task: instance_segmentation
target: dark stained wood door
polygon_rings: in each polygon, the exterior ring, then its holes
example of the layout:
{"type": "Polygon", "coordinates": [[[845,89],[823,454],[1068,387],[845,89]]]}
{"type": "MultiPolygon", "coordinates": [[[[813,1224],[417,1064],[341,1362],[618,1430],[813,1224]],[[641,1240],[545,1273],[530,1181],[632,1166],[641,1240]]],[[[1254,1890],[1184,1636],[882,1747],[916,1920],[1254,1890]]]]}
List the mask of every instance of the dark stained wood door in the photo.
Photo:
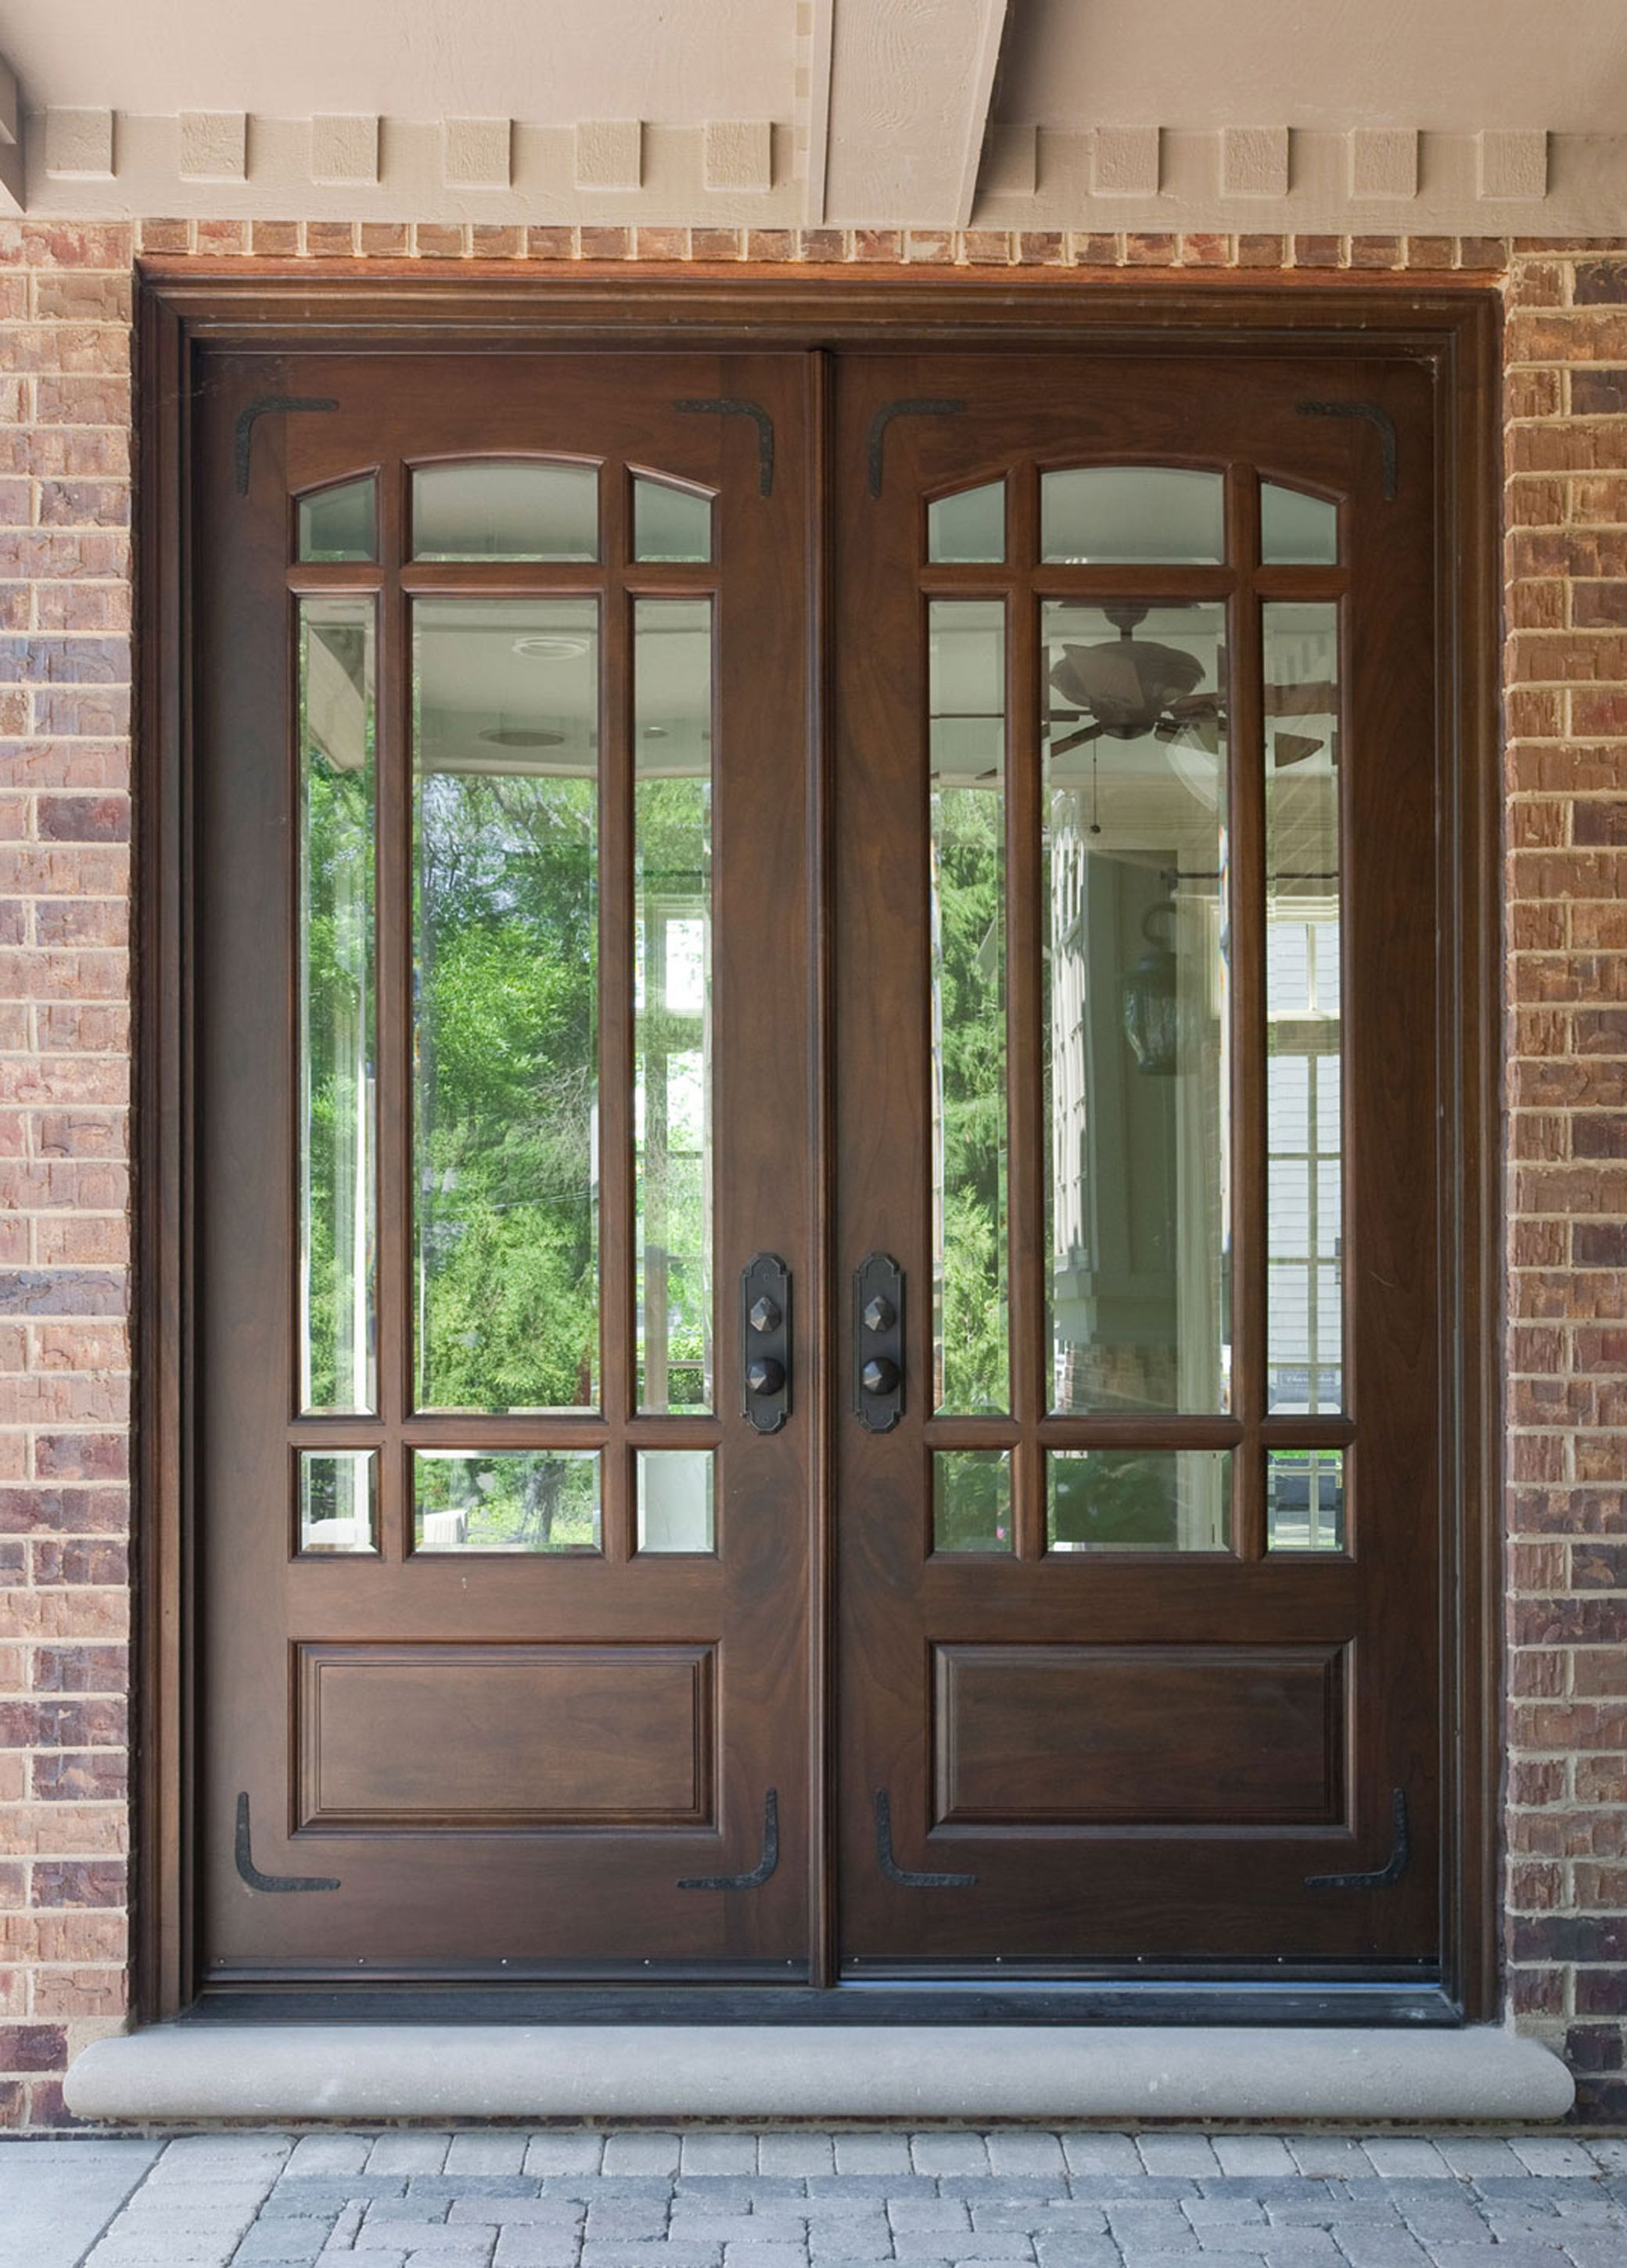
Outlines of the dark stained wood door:
{"type": "Polygon", "coordinates": [[[1405,1970],[1439,1956],[1441,1447],[1434,627],[1431,381],[1409,363],[1056,353],[848,357],[836,412],[837,1266],[886,1255],[904,1288],[872,1308],[873,1271],[840,1321],[837,1513],[841,1962],[850,1977],[1045,1974],[1207,1963],[1225,1974],[1405,1970]]]}
{"type": "Polygon", "coordinates": [[[1158,1970],[1404,1976],[1439,1958],[1443,1443],[1439,703],[1431,379],[1409,360],[1057,350],[953,354],[534,353],[206,354],[199,370],[192,751],[201,1909],[204,1978],[1002,1978],[1158,1970]],[[809,1721],[827,1640],[814,1609],[835,1567],[828,1722],[809,1721]],[[829,802],[809,789],[826,695],[829,802]]]}
{"type": "Polygon", "coordinates": [[[196,1498],[203,1646],[199,1793],[204,1977],[799,1976],[807,1962],[806,1577],[814,1349],[792,1347],[789,1419],[768,1432],[742,1417],[741,1270],[768,1251],[803,1285],[813,1245],[805,700],[807,374],[801,357],[506,354],[271,357],[222,351],[200,375],[195,797],[199,1423],[196,1498]]]}

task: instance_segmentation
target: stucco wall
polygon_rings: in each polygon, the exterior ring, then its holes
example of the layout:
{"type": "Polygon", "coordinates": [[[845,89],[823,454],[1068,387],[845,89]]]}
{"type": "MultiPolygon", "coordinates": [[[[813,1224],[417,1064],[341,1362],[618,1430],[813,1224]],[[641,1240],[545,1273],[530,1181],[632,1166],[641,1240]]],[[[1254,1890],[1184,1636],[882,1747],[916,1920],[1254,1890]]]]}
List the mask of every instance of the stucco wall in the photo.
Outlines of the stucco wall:
{"type": "Polygon", "coordinates": [[[0,223],[0,2123],[60,2123],[60,2073],[77,2044],[123,2021],[126,1975],[129,1368],[129,303],[135,255],[239,255],[1064,265],[1141,269],[1472,270],[1506,277],[1508,333],[1507,966],[1510,1125],[1507,1475],[1511,1757],[1507,1808],[1509,1996],[1520,2021],[1565,2048],[1581,2080],[1581,2117],[1627,2124],[1627,248],[1511,245],[1501,239],[859,233],[162,221],[125,225],[0,223]]]}

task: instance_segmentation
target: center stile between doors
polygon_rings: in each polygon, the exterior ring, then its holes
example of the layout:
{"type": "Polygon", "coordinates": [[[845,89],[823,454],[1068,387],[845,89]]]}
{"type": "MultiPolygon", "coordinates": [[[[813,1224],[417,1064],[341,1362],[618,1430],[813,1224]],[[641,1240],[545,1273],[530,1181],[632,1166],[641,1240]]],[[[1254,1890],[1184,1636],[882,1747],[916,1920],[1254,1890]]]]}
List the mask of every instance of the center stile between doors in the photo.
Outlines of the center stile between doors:
{"type": "Polygon", "coordinates": [[[1431,1994],[1442,1961],[1435,446],[1428,375],[1407,361],[1064,353],[266,355],[220,350],[199,390],[195,803],[202,1982],[217,1989],[380,1984],[1034,1988],[1034,2009],[1154,1975],[1180,1988],[1431,1994]]]}

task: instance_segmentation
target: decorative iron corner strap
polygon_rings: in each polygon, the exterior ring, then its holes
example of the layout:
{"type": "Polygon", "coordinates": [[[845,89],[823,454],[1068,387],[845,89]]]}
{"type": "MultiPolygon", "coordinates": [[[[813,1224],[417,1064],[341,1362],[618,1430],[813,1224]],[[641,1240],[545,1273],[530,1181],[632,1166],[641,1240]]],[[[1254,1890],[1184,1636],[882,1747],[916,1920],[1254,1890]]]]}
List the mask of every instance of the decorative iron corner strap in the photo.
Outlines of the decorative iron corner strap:
{"type": "Polygon", "coordinates": [[[274,395],[256,399],[247,405],[239,415],[234,430],[234,458],[237,494],[242,497],[249,494],[254,429],[261,417],[273,413],[337,410],[340,406],[336,399],[274,395]]]}
{"type": "Polygon", "coordinates": [[[767,1792],[764,1808],[762,1854],[755,1867],[741,1874],[681,1879],[676,1886],[682,1890],[718,1891],[756,1889],[765,1884],[777,1871],[780,1855],[777,1791],[771,1787],[767,1792]]]}
{"type": "Polygon", "coordinates": [[[312,1876],[276,1876],[265,1874],[254,1864],[251,1845],[250,1798],[246,1792],[239,1793],[237,1800],[234,1852],[237,1872],[247,1885],[254,1890],[269,1893],[294,1893],[338,1890],[342,1886],[340,1879],[312,1876]]]}
{"type": "Polygon", "coordinates": [[[891,423],[898,418],[907,416],[952,416],[964,413],[968,404],[962,399],[938,398],[903,398],[879,407],[871,420],[867,440],[868,487],[871,497],[879,498],[883,491],[885,438],[891,423]]]}
{"type": "Polygon", "coordinates": [[[874,1803],[877,1854],[880,1869],[885,1878],[897,1886],[914,1889],[953,1889],[975,1887],[978,1879],[975,1874],[967,1873],[917,1871],[906,1869],[898,1865],[894,1852],[889,1795],[887,1790],[876,1791],[874,1803]]]}
{"type": "Polygon", "coordinates": [[[759,490],[764,498],[772,495],[775,467],[775,435],[772,417],[762,405],[745,398],[688,398],[678,400],[673,405],[677,411],[688,414],[747,416],[753,420],[757,429],[759,451],[759,490]]]}
{"type": "Polygon", "coordinates": [[[1407,1868],[1411,1855],[1407,1801],[1403,1789],[1397,1787],[1392,1793],[1392,1851],[1384,1867],[1372,1871],[1306,1877],[1306,1886],[1315,1889],[1355,1890],[1375,1889],[1388,1887],[1398,1881],[1407,1868]]]}
{"type": "Polygon", "coordinates": [[[1366,420],[1373,424],[1378,435],[1380,453],[1381,492],[1387,504],[1395,502],[1398,492],[1398,441],[1395,425],[1388,412],[1377,403],[1350,401],[1307,401],[1297,404],[1298,414],[1308,416],[1366,420]]]}

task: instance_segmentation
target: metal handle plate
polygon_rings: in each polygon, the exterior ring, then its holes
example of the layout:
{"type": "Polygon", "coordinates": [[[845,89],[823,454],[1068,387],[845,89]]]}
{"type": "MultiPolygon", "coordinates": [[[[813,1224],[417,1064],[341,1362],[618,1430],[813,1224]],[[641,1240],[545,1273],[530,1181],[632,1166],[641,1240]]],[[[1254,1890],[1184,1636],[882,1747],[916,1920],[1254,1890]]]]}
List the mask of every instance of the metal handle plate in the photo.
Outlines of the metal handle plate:
{"type": "Polygon", "coordinates": [[[791,1286],[790,1272],[780,1256],[761,1251],[747,1264],[740,1278],[740,1338],[743,1417],[759,1433],[775,1433],[784,1426],[791,1408],[791,1286]]]}
{"type": "Polygon", "coordinates": [[[872,1432],[890,1432],[900,1423],[905,1406],[904,1347],[904,1274],[891,1255],[873,1251],[859,1264],[853,1282],[854,1410],[863,1425],[872,1432]]]}

